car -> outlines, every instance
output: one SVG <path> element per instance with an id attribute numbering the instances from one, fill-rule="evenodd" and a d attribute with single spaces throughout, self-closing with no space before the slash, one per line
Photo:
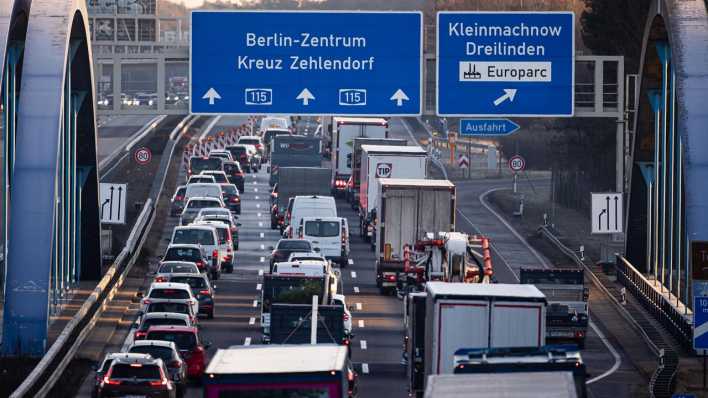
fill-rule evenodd
<path id="1" fill-rule="evenodd" d="M 202 171 L 211 170 L 223 170 L 223 159 L 217 158 L 212 158 L 200 156 L 192 156 L 189 160 L 189 164 L 187 174 L 187 178 L 193 175 L 199 175 Z"/>
<path id="2" fill-rule="evenodd" d="M 222 194 L 224 198 L 224 202 L 229 209 L 237 214 L 241 214 L 241 203 L 240 192 L 238 188 L 235 184 L 227 183 L 221 183 L 220 186 L 222 190 Z"/>
<path id="3" fill-rule="evenodd" d="M 300 261 L 306 261 L 310 260 L 315 261 L 327 261 L 324 256 L 319 253 L 315 252 L 294 252 L 289 255 L 287 262 Z"/>
<path id="4" fill-rule="evenodd" d="M 208 257 L 203 248 L 197 244 L 170 244 L 162 258 L 162 263 L 173 262 L 190 262 L 195 264 L 200 272 L 207 272 L 209 262 Z M 160 270 L 158 268 L 158 275 Z"/>
<path id="5" fill-rule="evenodd" d="M 278 262 L 286 261 L 292 252 L 312 252 L 312 246 L 309 241 L 300 239 L 280 239 L 275 247 L 272 251 L 270 262 L 270 271 L 272 273 L 273 265 Z"/>
<path id="6" fill-rule="evenodd" d="M 94 385 L 92 391 L 92 398 L 98 397 L 99 388 L 102 383 L 107 372 L 113 360 L 119 356 L 123 355 L 123 353 L 108 353 L 104 358 L 94 369 L 95 373 L 94 380 Z"/>
<path id="7" fill-rule="evenodd" d="M 171 199 L 170 215 L 174 217 L 180 215 L 183 209 L 185 202 L 186 185 L 179 185 L 176 189 Z"/>
<path id="8" fill-rule="evenodd" d="M 216 183 L 191 183 L 186 186 L 184 197 L 185 202 L 194 197 L 210 197 L 218 199 L 224 202 L 224 196 L 223 196 L 220 184 Z"/>
<path id="9" fill-rule="evenodd" d="M 187 225 L 192 222 L 197 215 L 199 211 L 203 208 L 214 207 L 218 207 L 225 208 L 223 201 L 217 198 L 211 197 L 192 197 L 188 199 L 186 204 L 181 214 L 180 219 L 180 225 Z"/>
<path id="10" fill-rule="evenodd" d="M 200 271 L 195 262 L 191 262 L 183 261 L 162 261 L 158 266 L 157 270 L 154 274 L 154 282 L 163 282 L 167 281 L 166 275 L 172 273 L 199 273 Z"/>
<path id="11" fill-rule="evenodd" d="M 200 183 L 216 183 L 214 176 L 207 175 L 203 174 L 198 174 L 194 175 L 191 175 L 187 180 L 187 185 L 191 184 Z"/>
<path id="12" fill-rule="evenodd" d="M 344 312 L 343 323 L 344 321 L 344 330 L 347 337 L 349 339 L 353 338 L 352 330 L 352 323 L 353 325 L 352 316 L 350 310 L 347 306 L 345 296 L 342 294 L 333 294 L 332 301 L 333 305 L 342 305 Z"/>
<path id="13" fill-rule="evenodd" d="M 187 301 L 189 300 L 178 300 L 162 299 L 153 301 L 148 305 L 144 312 L 140 311 L 142 315 L 158 312 L 163 313 L 165 312 L 188 315 L 193 326 L 198 323 L 198 313 L 194 311 L 192 304 Z"/>
<path id="14" fill-rule="evenodd" d="M 206 354 L 206 350 L 211 346 L 211 342 L 202 342 L 199 335 L 199 331 L 197 327 L 177 326 L 155 326 L 148 329 L 146 340 L 162 340 L 174 342 L 179 350 L 181 356 L 187 363 L 187 377 L 195 379 L 200 378 L 204 373 L 207 361 Z"/>
<path id="15" fill-rule="evenodd" d="M 233 250 L 238 250 L 239 246 L 239 232 L 238 227 L 240 227 L 241 223 L 236 222 L 233 216 L 229 213 L 228 215 L 222 214 L 208 214 L 198 215 L 194 222 L 198 223 L 202 221 L 218 221 L 226 224 L 230 226 L 231 231 L 231 235 L 233 246 Z"/>
<path id="16" fill-rule="evenodd" d="M 127 351 L 128 353 L 147 354 L 156 359 L 161 359 L 165 365 L 171 379 L 174 383 L 176 387 L 176 393 L 179 398 L 183 396 L 187 386 L 187 364 L 181 357 L 177 347 L 174 342 L 158 340 L 142 340 L 138 341 L 134 341 Z"/>
<path id="17" fill-rule="evenodd" d="M 223 171 L 203 171 L 201 175 L 213 176 L 216 183 L 219 184 L 228 183 L 228 179 L 226 173 Z"/>
<path id="18" fill-rule="evenodd" d="M 229 152 L 225 150 L 219 149 L 214 149 L 209 152 L 208 158 L 214 158 L 214 157 L 222 159 L 224 161 L 232 161 L 234 160 Z"/>
<path id="19" fill-rule="evenodd" d="M 241 144 L 242 145 L 237 144 L 233 145 L 226 146 L 226 150 L 227 150 L 231 153 L 234 160 L 239 162 L 244 171 L 248 173 L 252 172 L 251 162 L 251 158 L 250 153 L 245 145 Z"/>
<path id="20" fill-rule="evenodd" d="M 220 256 L 221 269 L 225 269 L 229 273 L 233 272 L 235 258 L 233 251 L 233 243 L 230 225 L 221 221 L 206 221 L 208 220 L 196 221 L 189 225 L 192 226 L 200 226 L 205 225 L 215 227 L 218 237 L 218 249 Z M 216 276 L 212 275 L 212 279 L 218 279 L 219 275 L 217 274 Z"/>
<path id="21" fill-rule="evenodd" d="M 238 140 L 237 144 L 242 144 L 253 145 L 258 152 L 261 158 L 264 156 L 264 146 L 261 137 L 257 136 L 241 136 Z"/>
<path id="22" fill-rule="evenodd" d="M 174 383 L 169 377 L 169 373 L 162 359 L 154 358 L 149 354 L 123 353 L 113 359 L 98 389 L 98 397 L 133 396 L 146 396 L 164 398 L 176 398 L 176 387 Z"/>
<path id="23" fill-rule="evenodd" d="M 152 312 L 143 314 L 140 318 L 140 322 L 133 335 L 135 340 L 140 340 L 145 338 L 147 331 L 151 326 L 160 325 L 177 325 L 192 326 L 193 324 L 191 316 L 187 314 L 171 312 Z"/>
<path id="24" fill-rule="evenodd" d="M 141 300 L 141 311 L 146 314 L 147 310 L 147 306 L 152 303 L 158 302 L 161 300 L 183 300 L 188 303 L 192 308 L 193 313 L 198 314 L 199 310 L 199 303 L 192 293 L 191 288 L 189 285 L 182 283 L 158 282 L 153 282 L 150 286 L 148 292 Z"/>
<path id="25" fill-rule="evenodd" d="M 191 287 L 193 295 L 196 296 L 199 301 L 199 314 L 206 315 L 208 319 L 214 319 L 215 294 L 215 290 L 214 288 L 205 275 L 197 273 L 195 274 L 184 273 L 186 274 L 169 274 L 169 282 L 179 283 L 183 283 L 187 284 Z"/>
<path id="26" fill-rule="evenodd" d="M 251 168 L 252 171 L 260 171 L 262 163 L 262 158 L 260 154 L 254 145 L 248 144 L 244 144 L 249 152 L 249 156 Z"/>
<path id="27" fill-rule="evenodd" d="M 358 384 L 359 376 L 354 367 L 352 362 L 348 359 L 346 362 L 347 377 L 348 385 L 348 398 L 354 398 L 358 396 Z"/>
<path id="28" fill-rule="evenodd" d="M 270 194 L 270 205 L 272 206 L 276 204 L 278 196 L 278 183 L 275 183 L 273 187 Z"/>
<path id="29" fill-rule="evenodd" d="M 298 229 L 297 234 L 299 238 L 308 240 L 312 243 L 315 250 L 323 255 L 328 259 L 341 265 L 339 267 L 346 267 L 348 264 L 350 249 L 349 240 L 349 231 L 347 219 L 340 217 L 303 217 L 301 225 Z"/>
<path id="30" fill-rule="evenodd" d="M 178 226 L 173 229 L 173 234 L 169 244 L 192 244 L 201 246 L 207 258 L 207 267 L 212 279 L 218 279 L 221 272 L 222 264 L 227 262 L 228 253 L 226 243 L 222 241 L 219 236 L 219 232 L 215 226 L 209 225 L 197 225 L 192 224 L 184 226 Z"/>
<path id="31" fill-rule="evenodd" d="M 235 184 L 239 190 L 239 192 L 243 192 L 245 185 L 245 180 L 244 173 L 239 162 L 225 162 L 223 167 L 228 179 L 229 183 Z"/>

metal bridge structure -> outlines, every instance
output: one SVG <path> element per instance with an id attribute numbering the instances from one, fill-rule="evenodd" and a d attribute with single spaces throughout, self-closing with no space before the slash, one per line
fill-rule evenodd
<path id="1" fill-rule="evenodd" d="M 2 93 L 3 141 L 2 153 L 3 183 L 1 211 L 6 268 L 2 345 L 2 356 L 42 356 L 46 349 L 49 314 L 58 300 L 80 280 L 98 279 L 100 275 L 100 227 L 98 213 L 98 181 L 96 165 L 96 132 L 93 70 L 85 0 L 0 0 L 0 50 L 3 57 Z"/>

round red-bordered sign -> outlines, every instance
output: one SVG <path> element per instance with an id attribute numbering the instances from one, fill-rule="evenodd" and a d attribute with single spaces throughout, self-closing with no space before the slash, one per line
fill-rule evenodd
<path id="1" fill-rule="evenodd" d="M 515 172 L 523 171 L 525 168 L 525 162 L 524 158 L 519 155 L 515 155 L 510 158 L 508 162 L 509 166 L 510 169 Z"/>
<path id="2" fill-rule="evenodd" d="M 145 165 L 149 164 L 152 158 L 152 155 L 151 150 L 145 147 L 141 147 L 134 152 L 134 159 L 137 163 L 141 165 Z"/>

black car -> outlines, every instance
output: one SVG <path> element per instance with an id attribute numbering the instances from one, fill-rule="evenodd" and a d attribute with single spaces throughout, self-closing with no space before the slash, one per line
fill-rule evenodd
<path id="1" fill-rule="evenodd" d="M 162 359 L 156 359 L 147 354 L 123 353 L 112 361 L 98 388 L 98 397 L 131 396 L 145 396 L 165 398 L 176 398 L 176 391 L 174 382 L 168 377 L 169 373 Z"/>
<path id="2" fill-rule="evenodd" d="M 310 241 L 301 239 L 281 239 L 271 253 L 270 268 L 270 272 L 272 272 L 274 263 L 287 261 L 291 253 L 296 252 L 312 252 L 313 250 Z"/>
<path id="3" fill-rule="evenodd" d="M 182 397 L 186 389 L 187 379 L 187 364 L 181 357 L 177 347 L 173 342 L 154 340 L 135 341 L 128 351 L 130 353 L 147 354 L 156 359 L 161 359 L 165 365 L 169 373 L 170 378 L 175 384 L 177 388 L 177 396 Z"/>
<path id="4" fill-rule="evenodd" d="M 249 173 L 251 172 L 251 160 L 250 155 L 246 146 L 242 144 L 238 144 L 234 145 L 231 145 L 224 148 L 231 153 L 232 157 L 235 161 L 238 161 L 244 170 Z"/>
<path id="5" fill-rule="evenodd" d="M 239 192 L 243 192 L 245 184 L 245 180 L 244 173 L 239 162 L 235 161 L 225 161 L 223 167 L 225 173 L 226 173 L 229 183 L 236 185 L 239 190 Z"/>
<path id="6" fill-rule="evenodd" d="M 192 262 L 196 264 L 200 272 L 206 272 L 209 263 L 204 252 L 198 245 L 190 244 L 173 244 L 168 247 L 162 259 L 163 262 L 172 261 L 181 261 Z"/>
<path id="7" fill-rule="evenodd" d="M 178 216 L 182 213 L 185 203 L 186 185 L 181 185 L 176 188 L 176 190 L 171 200 L 171 205 L 170 216 Z"/>
<path id="8" fill-rule="evenodd" d="M 220 184 L 225 203 L 229 209 L 237 214 L 241 214 L 241 205 L 240 192 L 235 184 L 224 184 Z"/>

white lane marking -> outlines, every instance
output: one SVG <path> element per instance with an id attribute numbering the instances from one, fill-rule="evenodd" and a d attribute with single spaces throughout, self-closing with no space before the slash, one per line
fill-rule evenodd
<path id="1" fill-rule="evenodd" d="M 363 328 L 365 327 L 364 324 L 365 326 L 364 320 L 359 320 L 358 322 L 358 326 L 359 328 Z"/>
<path id="2" fill-rule="evenodd" d="M 259 196 L 257 194 L 255 197 L 255 200 L 259 200 Z"/>
<path id="3" fill-rule="evenodd" d="M 249 346 L 251 343 L 251 337 L 246 337 L 244 342 L 244 346 Z"/>
<path id="4" fill-rule="evenodd" d="M 353 259 L 348 259 L 348 265 L 353 265 L 354 263 Z"/>
<path id="5" fill-rule="evenodd" d="M 614 363 L 612 367 L 603 373 L 591 379 L 586 381 L 586 384 L 590 384 L 600 380 L 610 375 L 616 371 L 619 367 L 621 363 L 621 357 L 602 332 L 594 323 L 595 322 L 590 322 L 591 329 L 595 332 L 606 347 L 610 352 L 614 358 Z"/>
<path id="6" fill-rule="evenodd" d="M 253 301 L 253 306 L 254 308 L 258 306 L 258 301 L 256 300 Z"/>
<path id="7" fill-rule="evenodd" d="M 263 269 L 259 269 L 258 274 L 259 276 L 263 276 L 264 272 L 264 271 Z"/>
<path id="8" fill-rule="evenodd" d="M 355 271 L 351 271 L 351 276 L 354 280 L 357 276 L 357 275 Z"/>
<path id="9" fill-rule="evenodd" d="M 358 302 L 356 304 L 356 309 L 359 311 L 363 310 L 362 309 L 362 303 Z"/>
<path id="10" fill-rule="evenodd" d="M 256 286 L 256 290 L 260 291 L 262 288 L 262 284 L 260 283 L 259 282 Z"/>
<path id="11" fill-rule="evenodd" d="M 353 289 L 355 293 L 359 293 L 360 291 L 359 287 L 356 287 L 356 285 Z"/>
<path id="12" fill-rule="evenodd" d="M 254 192 L 258 192 L 258 188 L 254 188 Z M 257 199 L 258 199 L 257 195 L 256 198 Z"/>
<path id="13" fill-rule="evenodd" d="M 258 226 L 261 227 L 263 227 L 263 222 L 258 222 Z"/>
<path id="14" fill-rule="evenodd" d="M 265 248 L 264 244 L 261 244 L 260 246 L 260 250 L 265 250 Z"/>
<path id="15" fill-rule="evenodd" d="M 259 208 L 262 206 L 260 204 L 256 204 L 256 207 Z"/>
<path id="16" fill-rule="evenodd" d="M 365 374 L 369 374 L 369 367 L 368 363 L 362 363 L 362 373 Z"/>
<path id="17" fill-rule="evenodd" d="M 509 270 L 511 274 L 519 283 L 520 279 L 516 274 L 514 270 L 510 265 L 508 261 L 502 253 L 496 246 L 495 244 L 490 241 L 490 246 L 493 251 L 496 252 L 504 264 Z M 457 211 L 478 234 L 482 234 L 481 230 L 460 210 L 458 208 Z"/>
<path id="18" fill-rule="evenodd" d="M 258 218 L 262 217 L 262 213 L 260 212 L 258 212 L 257 215 L 257 217 L 260 217 Z"/>
<path id="19" fill-rule="evenodd" d="M 249 321 L 249 325 L 254 325 L 255 323 L 255 317 L 250 317 Z"/>
<path id="20" fill-rule="evenodd" d="M 265 260 L 265 258 L 264 257 L 260 257 L 260 261 L 262 264 Z"/>
<path id="21" fill-rule="evenodd" d="M 367 348 L 367 344 L 366 340 L 361 340 L 360 343 L 361 350 L 366 350 Z"/>
<path id="22" fill-rule="evenodd" d="M 264 234 L 262 231 L 259 235 L 262 240 L 264 238 Z"/>

